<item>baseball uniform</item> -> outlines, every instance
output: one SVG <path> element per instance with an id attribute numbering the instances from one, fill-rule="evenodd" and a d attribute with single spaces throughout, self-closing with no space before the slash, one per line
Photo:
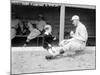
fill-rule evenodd
<path id="1" fill-rule="evenodd" d="M 30 33 L 27 38 L 27 39 L 31 39 L 29 40 L 36 38 L 39 34 L 40 36 L 40 31 L 33 27 L 31 23 L 29 22 L 28 21 L 28 25 Z"/>
<path id="2" fill-rule="evenodd" d="M 53 48 L 48 50 L 51 55 L 55 56 L 61 54 L 62 51 L 64 51 L 63 54 L 64 52 L 69 50 L 70 51 L 83 50 L 85 48 L 88 37 L 88 34 L 85 26 L 84 25 L 84 24 L 80 23 L 82 22 L 79 22 L 77 28 L 76 26 L 76 30 L 74 34 L 73 34 L 71 39 L 67 39 L 66 41 L 66 39 L 60 42 L 59 47 L 60 45 L 59 49 L 57 49 Z"/>
<path id="3" fill-rule="evenodd" d="M 76 30 L 74 34 L 73 34 L 71 39 L 65 40 L 60 43 L 60 46 L 62 46 L 63 50 L 66 50 L 64 51 L 69 50 L 83 50 L 85 48 L 88 37 L 87 29 L 86 29 L 85 25 L 80 22 L 79 21 L 77 28 L 76 26 Z"/>

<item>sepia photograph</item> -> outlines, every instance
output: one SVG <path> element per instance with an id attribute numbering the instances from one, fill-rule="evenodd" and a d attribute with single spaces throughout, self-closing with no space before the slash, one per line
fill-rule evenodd
<path id="1" fill-rule="evenodd" d="M 10 23 L 11 21 L 10 28 L 10 33 L 11 39 L 10 37 L 11 45 L 11 51 L 10 70 L 12 75 L 19 74 L 30 74 L 41 73 L 60 72 L 76 71 L 89 70 L 95 70 L 96 68 L 96 6 L 94 5 L 86 5 L 76 4 L 62 3 L 46 2 L 22 0 L 10 0 L 11 12 L 11 16 Z"/>

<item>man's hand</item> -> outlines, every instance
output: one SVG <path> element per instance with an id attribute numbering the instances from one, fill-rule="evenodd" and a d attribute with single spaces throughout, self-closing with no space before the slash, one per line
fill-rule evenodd
<path id="1" fill-rule="evenodd" d="M 57 39 L 56 36 L 52 39 L 55 40 Z"/>
<path id="2" fill-rule="evenodd" d="M 72 36 L 73 38 L 74 33 L 72 30 L 70 33 L 71 38 Z"/>

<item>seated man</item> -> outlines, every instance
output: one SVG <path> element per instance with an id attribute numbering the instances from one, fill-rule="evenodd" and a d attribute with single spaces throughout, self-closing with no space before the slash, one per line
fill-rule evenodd
<path id="1" fill-rule="evenodd" d="M 30 41 L 31 40 L 35 38 L 41 34 L 39 30 L 33 26 L 32 25 L 29 21 L 28 24 L 28 28 L 30 32 L 28 36 L 27 35 L 27 39 L 24 45 L 25 47 Z"/>
<path id="2" fill-rule="evenodd" d="M 16 19 L 12 19 L 11 24 L 11 40 L 15 38 L 16 36 L 18 25 L 20 22 L 20 20 Z"/>
<path id="3" fill-rule="evenodd" d="M 49 53 L 52 54 L 50 56 L 46 56 L 46 59 L 50 59 L 54 58 L 54 57 L 62 54 L 67 51 L 70 51 L 75 53 L 77 50 L 84 50 L 84 48 L 85 48 L 88 37 L 87 29 L 86 29 L 85 25 L 80 22 L 80 20 L 79 16 L 75 15 L 72 17 L 73 25 L 77 27 L 76 28 L 75 32 L 71 31 L 70 34 L 70 36 L 73 38 L 69 39 L 66 39 L 60 42 L 59 46 L 59 50 L 57 50 L 54 48 L 55 49 L 50 49 Z"/>
<path id="4" fill-rule="evenodd" d="M 23 45 L 26 46 L 30 41 L 31 40 L 37 37 L 41 34 L 43 33 L 45 25 L 46 25 L 46 23 L 44 19 L 45 18 L 40 16 L 39 19 L 39 21 L 35 23 L 30 22 L 32 21 L 28 22 L 28 25 L 30 33 L 27 38 L 26 43 Z M 36 26 L 31 25 L 33 24 L 36 24 Z"/>

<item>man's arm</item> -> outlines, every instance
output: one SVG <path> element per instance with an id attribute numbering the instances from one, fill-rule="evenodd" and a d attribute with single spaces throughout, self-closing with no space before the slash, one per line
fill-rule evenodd
<path id="1" fill-rule="evenodd" d="M 39 21 L 34 21 L 36 20 L 32 21 L 29 21 L 33 24 L 36 24 L 37 26 L 38 22 Z"/>
<path id="2" fill-rule="evenodd" d="M 80 27 L 79 31 L 75 34 L 74 33 L 73 38 L 75 38 L 82 41 L 86 41 L 88 36 L 87 31 L 85 27 Z"/>

